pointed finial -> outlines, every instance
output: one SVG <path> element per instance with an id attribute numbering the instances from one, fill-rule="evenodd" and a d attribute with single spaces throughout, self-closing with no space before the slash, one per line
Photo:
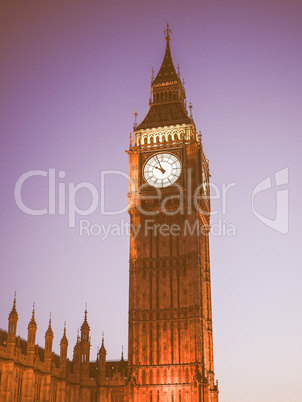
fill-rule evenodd
<path id="1" fill-rule="evenodd" d="M 154 67 L 152 67 L 151 74 L 151 84 L 153 82 L 154 78 Z"/>
<path id="2" fill-rule="evenodd" d="M 167 23 L 166 28 L 165 32 L 164 30 L 165 36 L 167 43 L 169 43 L 171 37 L 170 36 L 170 35 L 172 32 L 169 27 L 169 23 Z"/>
<path id="3" fill-rule="evenodd" d="M 122 347 L 122 351 L 121 356 L 121 360 L 124 360 L 123 351 L 123 344 Z"/>
<path id="4" fill-rule="evenodd" d="M 53 333 L 51 325 L 51 312 L 50 314 L 49 321 L 49 325 L 45 335 L 48 336 L 52 336 L 53 338 Z"/>
<path id="5" fill-rule="evenodd" d="M 177 69 L 177 74 L 180 79 L 180 66 L 178 62 Z"/>
<path id="6" fill-rule="evenodd" d="M 31 320 L 29 324 L 31 324 L 35 326 L 36 326 L 35 315 L 35 301 L 33 304 L 33 308 Z"/>
<path id="7" fill-rule="evenodd" d="M 190 113 L 190 118 L 192 119 L 193 118 L 192 109 L 192 105 L 190 101 L 189 105 Z"/>
<path id="8" fill-rule="evenodd" d="M 134 127 L 138 126 L 137 125 L 137 118 L 138 114 L 136 109 L 135 108 L 134 116 L 135 120 L 134 121 Z"/>
<path id="9" fill-rule="evenodd" d="M 87 321 L 87 303 L 85 303 L 85 308 L 84 317 L 84 321 Z"/>
<path id="10" fill-rule="evenodd" d="M 14 297 L 12 309 L 9 315 L 9 318 L 14 316 L 14 317 L 18 318 L 18 316 L 16 308 L 16 292 L 14 292 Z"/>
<path id="11" fill-rule="evenodd" d="M 16 290 L 14 293 L 13 307 L 12 310 L 16 310 Z"/>
<path id="12" fill-rule="evenodd" d="M 66 336 L 66 321 L 64 321 L 64 325 L 63 336 Z"/>

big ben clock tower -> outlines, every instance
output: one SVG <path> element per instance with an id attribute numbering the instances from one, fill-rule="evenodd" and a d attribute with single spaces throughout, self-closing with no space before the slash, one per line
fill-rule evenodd
<path id="1" fill-rule="evenodd" d="M 196 402 L 218 402 L 218 387 L 214 379 L 209 244 L 209 227 L 210 207 L 208 183 L 209 177 L 208 161 L 203 151 L 201 136 L 197 133 L 190 104 L 190 114 L 187 110 L 185 90 L 173 64 L 170 47 L 170 30 L 167 24 L 165 56 L 157 76 L 152 78 L 149 111 L 141 123 L 134 125 L 134 138 L 130 137 L 129 158 L 129 210 L 131 226 L 129 282 L 129 375 L 126 399 L 133 402 L 151 401 Z"/>

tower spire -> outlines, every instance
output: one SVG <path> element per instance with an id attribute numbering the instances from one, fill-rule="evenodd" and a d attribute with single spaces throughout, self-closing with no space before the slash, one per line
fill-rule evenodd
<path id="1" fill-rule="evenodd" d="M 170 35 L 172 32 L 170 28 L 169 27 L 169 23 L 167 23 L 166 28 L 165 32 L 164 30 L 165 36 L 167 43 L 168 44 L 171 38 Z"/>
<path id="2" fill-rule="evenodd" d="M 165 32 L 166 45 L 164 57 L 160 69 L 153 80 L 153 72 L 151 78 L 151 85 L 149 106 L 149 110 L 143 121 L 138 125 L 136 118 L 133 127 L 134 131 L 144 128 L 150 128 L 180 124 L 192 123 L 192 121 L 188 115 L 186 108 L 185 99 L 186 97 L 184 88 L 180 78 L 180 73 L 179 66 L 176 71 L 172 58 L 170 46 L 171 34 L 171 30 L 168 23 Z"/>
<path id="3" fill-rule="evenodd" d="M 11 317 L 16 316 L 18 319 L 18 316 L 16 308 L 16 290 L 14 293 L 14 297 L 12 309 L 9 315 L 9 317 Z"/>
<path id="4" fill-rule="evenodd" d="M 33 308 L 32 315 L 31 319 L 28 325 L 28 331 L 27 350 L 27 354 L 33 356 L 35 352 L 35 340 L 36 336 L 37 324 L 35 318 L 35 301 L 33 304 Z"/>
<path id="5" fill-rule="evenodd" d="M 48 330 L 47 328 L 46 335 L 51 335 L 49 336 L 53 335 L 53 333 L 51 323 L 51 317 L 52 313 L 50 311 L 49 321 Z"/>
<path id="6" fill-rule="evenodd" d="M 50 312 L 49 320 L 49 324 L 45 334 L 45 352 L 44 356 L 45 362 L 48 362 L 48 364 L 50 363 L 52 354 L 53 339 L 54 337 L 53 331 L 51 325 L 51 314 Z"/>
<path id="7" fill-rule="evenodd" d="M 135 109 L 134 116 L 134 120 L 133 127 L 136 128 L 137 126 L 137 115 L 138 117 L 137 109 Z"/>
<path id="8" fill-rule="evenodd" d="M 35 301 L 33 304 L 32 316 L 31 319 L 30 324 L 36 324 L 35 317 Z"/>
<path id="9" fill-rule="evenodd" d="M 63 335 L 60 342 L 60 362 L 64 364 L 65 362 L 66 364 L 67 354 L 68 342 L 66 334 L 66 322 L 65 320 L 64 325 Z"/>
<path id="10" fill-rule="evenodd" d="M 12 309 L 10 313 L 9 312 L 8 323 L 8 333 L 7 344 L 9 352 L 9 353 L 13 354 L 14 352 L 16 340 L 16 331 L 18 318 L 18 314 L 16 308 L 16 291 L 14 294 L 14 299 Z"/>
<path id="11" fill-rule="evenodd" d="M 170 37 L 171 31 L 168 23 L 165 31 L 166 45 L 165 53 L 163 61 L 158 73 L 155 78 L 152 82 L 152 85 L 167 83 L 171 83 L 180 82 L 174 66 L 171 54 L 170 43 L 171 35 Z"/>
<path id="12" fill-rule="evenodd" d="M 90 327 L 87 320 L 87 302 L 85 306 L 84 318 L 83 325 L 82 323 L 81 330 L 81 341 L 84 342 L 89 342 L 89 335 Z"/>
<path id="13" fill-rule="evenodd" d="M 64 325 L 63 334 L 61 341 L 62 342 L 63 341 L 67 341 L 68 344 L 66 333 L 66 321 L 64 321 Z"/>

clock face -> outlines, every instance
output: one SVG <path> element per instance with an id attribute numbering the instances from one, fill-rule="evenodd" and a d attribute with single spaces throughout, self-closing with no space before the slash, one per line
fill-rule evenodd
<path id="1" fill-rule="evenodd" d="M 167 187 L 174 183 L 179 178 L 181 171 L 181 164 L 179 160 L 175 155 L 168 153 L 159 153 L 154 155 L 148 159 L 144 166 L 143 173 L 145 179 L 151 186 L 160 188 Z"/>

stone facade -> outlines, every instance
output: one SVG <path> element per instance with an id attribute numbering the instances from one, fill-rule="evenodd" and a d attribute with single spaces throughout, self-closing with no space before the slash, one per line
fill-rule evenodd
<path id="1" fill-rule="evenodd" d="M 60 355 L 53 353 L 52 348 L 53 333 L 51 326 L 51 318 L 49 322 L 49 326 L 45 334 L 45 348 L 38 347 L 35 343 L 37 325 L 35 321 L 35 313 L 33 309 L 32 318 L 28 326 L 28 336 L 27 341 L 16 336 L 18 314 L 16 310 L 16 299 L 14 299 L 13 307 L 9 317 L 8 331 L 0 330 L 0 402 L 22 401 L 41 401 L 64 402 L 85 401 L 89 402 L 104 401 L 124 401 L 124 392 L 127 375 L 127 363 L 122 356 L 121 361 L 107 361 L 103 338 L 101 347 L 98 353 L 96 362 L 89 361 L 90 345 L 89 333 L 90 329 L 87 320 L 87 311 L 75 346 L 72 361 L 67 358 L 67 351 L 68 343 L 65 327 L 60 344 Z"/>

